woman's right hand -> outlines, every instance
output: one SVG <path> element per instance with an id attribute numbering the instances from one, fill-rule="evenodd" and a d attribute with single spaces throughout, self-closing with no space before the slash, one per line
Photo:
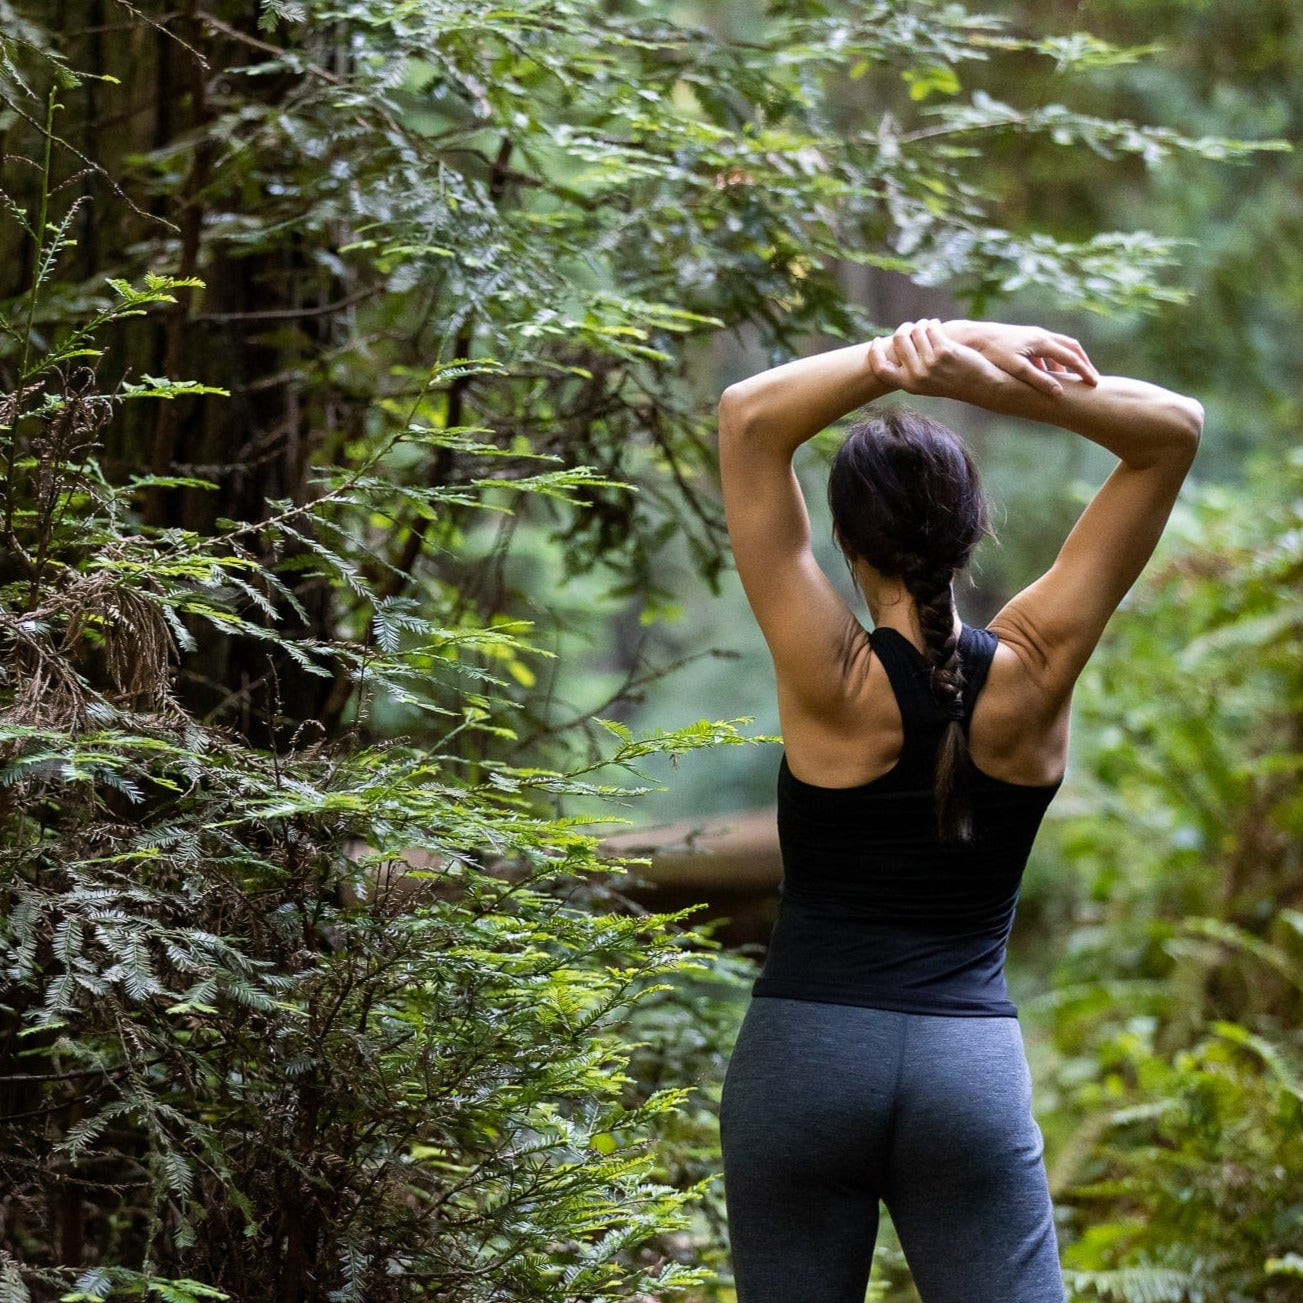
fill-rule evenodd
<path id="1" fill-rule="evenodd" d="M 887 387 L 919 395 L 949 398 L 980 403 L 984 392 L 1009 381 L 1006 372 L 975 349 L 949 338 L 938 319 L 902 323 L 893 336 L 876 338 L 869 344 L 868 363 L 875 378 Z"/>

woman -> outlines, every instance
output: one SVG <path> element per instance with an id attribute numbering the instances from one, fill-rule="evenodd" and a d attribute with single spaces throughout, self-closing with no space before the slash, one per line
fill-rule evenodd
<path id="1" fill-rule="evenodd" d="M 728 388 L 720 404 L 719 453 L 730 539 L 748 599 L 773 655 L 784 749 L 778 789 L 785 886 L 772 941 L 727 1074 L 721 1118 L 726 1190 L 739 1303 L 863 1303 L 882 1200 L 889 1210 L 924 1303 L 1047 1303 L 1064 1298 L 1050 1205 L 1019 1027 L 1004 984 L 1003 959 L 1021 874 L 1038 825 L 1064 774 L 1072 688 L 1110 616 L 1151 555 L 1197 447 L 1203 412 L 1197 402 L 1137 380 L 1099 376 L 1077 341 L 1039 329 L 990 323 L 927 321 L 902 325 L 893 336 L 788 363 Z M 1120 461 L 1070 533 L 1050 571 L 1010 601 L 984 631 L 963 627 L 953 607 L 952 584 L 987 525 L 975 468 L 956 435 L 913 412 L 880 412 L 852 429 L 835 460 L 828 487 L 835 534 L 875 625 L 868 634 L 816 564 L 792 457 L 798 446 L 845 413 L 895 391 L 946 397 L 1069 429 L 1109 449 Z"/>

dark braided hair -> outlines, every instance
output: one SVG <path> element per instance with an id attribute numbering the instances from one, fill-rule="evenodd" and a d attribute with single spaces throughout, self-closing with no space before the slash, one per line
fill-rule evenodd
<path id="1" fill-rule="evenodd" d="M 952 579 L 967 563 L 978 540 L 989 529 L 986 506 L 975 465 L 957 434 L 911 409 L 883 409 L 852 428 L 834 460 L 827 489 L 837 543 L 850 562 L 860 558 L 888 578 L 900 579 L 917 606 L 934 697 L 948 718 L 938 753 L 935 787 L 939 837 L 944 841 L 970 841 L 972 834 L 971 804 L 968 789 L 967 739 L 963 729 L 964 685 L 955 629 Z"/>

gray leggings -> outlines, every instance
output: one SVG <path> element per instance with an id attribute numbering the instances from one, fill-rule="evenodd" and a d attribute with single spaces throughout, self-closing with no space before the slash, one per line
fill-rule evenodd
<path id="1" fill-rule="evenodd" d="M 1062 1303 L 1064 1295 L 1038 1128 L 1030 1113 L 1030 1080 L 1019 1026 L 1015 1018 L 914 1015 L 861 1007 L 766 997 L 751 1001 L 724 1084 L 721 1118 L 726 1198 L 739 1303 L 863 1303 L 878 1226 L 880 1200 L 887 1205 L 923 1303 Z"/>

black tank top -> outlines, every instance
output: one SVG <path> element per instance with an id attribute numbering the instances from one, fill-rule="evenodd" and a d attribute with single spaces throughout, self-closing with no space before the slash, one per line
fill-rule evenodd
<path id="1" fill-rule="evenodd" d="M 882 626 L 869 635 L 873 650 L 886 670 L 903 719 L 903 746 L 898 762 L 882 776 L 854 788 L 826 788 L 796 779 L 783 756 L 778 779 L 778 829 L 784 869 L 780 903 L 767 958 L 753 994 L 867 1006 L 912 1013 L 981 1016 L 1016 1016 L 1005 985 L 1004 960 L 1022 876 L 1040 821 L 1060 784 L 1029 786 L 998 780 L 969 765 L 975 836 L 968 844 L 942 844 L 937 837 L 933 782 L 936 754 L 947 719 L 932 695 L 925 657 L 897 631 Z M 963 726 L 966 731 L 998 642 L 993 632 L 963 627 L 959 643 L 965 685 Z"/>

